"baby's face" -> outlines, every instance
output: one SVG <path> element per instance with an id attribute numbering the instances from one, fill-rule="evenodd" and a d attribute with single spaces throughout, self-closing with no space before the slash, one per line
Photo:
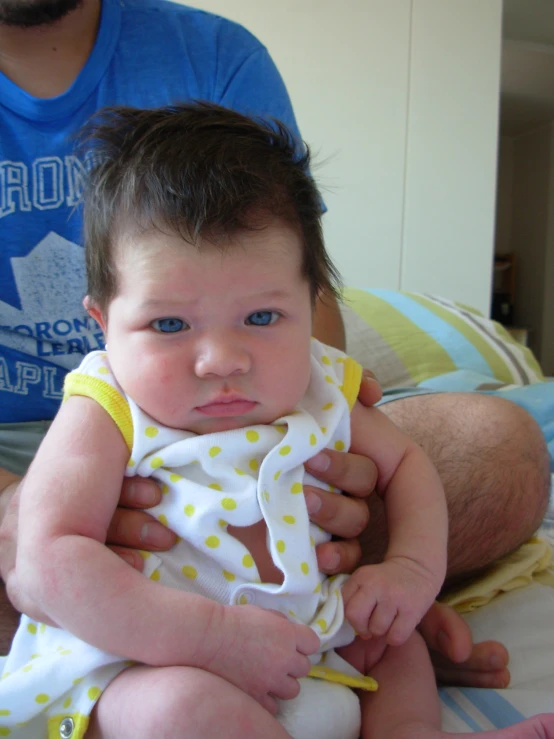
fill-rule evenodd
<path id="1" fill-rule="evenodd" d="M 310 379 L 311 298 L 309 285 L 301 273 L 301 241 L 296 231 L 277 219 L 264 230 L 239 233 L 230 239 L 224 251 L 204 242 L 198 249 L 184 242 L 180 236 L 151 232 L 122 240 L 117 249 L 118 294 L 108 307 L 106 332 L 110 365 L 121 387 L 147 413 L 161 424 L 202 434 L 270 422 L 293 410 L 304 394 Z"/>

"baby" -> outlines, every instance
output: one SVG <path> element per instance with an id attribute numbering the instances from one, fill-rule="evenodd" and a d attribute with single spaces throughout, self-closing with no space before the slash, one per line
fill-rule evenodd
<path id="1" fill-rule="evenodd" d="M 321 232 L 321 198 L 308 170 L 308 157 L 280 124 L 270 126 L 213 105 L 193 104 L 157 110 L 116 109 L 105 113 L 88 138 L 97 162 L 85 200 L 85 236 L 88 276 L 87 309 L 105 331 L 107 350 L 90 354 L 66 381 L 65 400 L 23 484 L 17 569 L 21 586 L 62 630 L 23 617 L 10 654 L 4 659 L 0 696 L 0 736 L 108 739 L 286 737 L 328 739 L 440 737 L 440 710 L 431 664 L 417 626 L 440 590 L 446 570 L 447 514 L 440 479 L 424 453 L 377 410 L 356 403 L 361 368 L 344 354 L 311 339 L 312 308 L 320 292 L 336 292 L 337 276 L 324 248 Z M 326 446 L 371 456 L 379 471 L 377 491 L 385 500 L 390 540 L 384 563 L 360 568 L 350 577 L 328 578 L 317 571 L 315 546 L 326 535 L 309 522 L 301 492 L 308 479 L 303 463 Z M 154 477 L 162 485 L 163 501 L 154 514 L 180 536 L 170 553 L 148 555 L 143 576 L 130 568 L 103 545 L 125 474 Z M 554 716 L 546 716 L 488 735 L 504 739 L 554 735 Z M 346 686 L 374 688 L 369 671 L 381 687 L 357 695 Z"/>

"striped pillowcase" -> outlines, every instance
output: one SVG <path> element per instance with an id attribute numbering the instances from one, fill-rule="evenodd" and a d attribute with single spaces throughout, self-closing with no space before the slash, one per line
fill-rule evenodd
<path id="1" fill-rule="evenodd" d="M 488 377 L 501 383 L 523 385 L 544 381 L 544 376 L 538 363 L 531 351 L 514 340 L 500 324 L 486 318 L 476 310 L 455 302 L 435 296 L 380 289 L 361 289 L 346 288 L 343 295 L 342 313 L 346 330 L 348 354 L 375 373 L 383 388 L 413 387 L 431 378 L 464 369 Z"/>

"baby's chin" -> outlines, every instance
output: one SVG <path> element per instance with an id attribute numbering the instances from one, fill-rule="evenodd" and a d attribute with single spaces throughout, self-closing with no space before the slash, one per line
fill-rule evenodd
<path id="1" fill-rule="evenodd" d="M 212 433 L 216 433 L 250 427 L 258 425 L 271 425 L 278 419 L 290 414 L 292 411 L 285 410 L 281 413 L 275 414 L 254 414 L 251 416 L 245 416 L 218 418 L 207 418 L 192 422 L 185 430 L 201 435 Z"/>

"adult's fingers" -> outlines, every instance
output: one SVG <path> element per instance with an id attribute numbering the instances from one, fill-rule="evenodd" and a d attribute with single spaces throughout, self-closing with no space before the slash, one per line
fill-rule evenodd
<path id="1" fill-rule="evenodd" d="M 158 504 L 161 498 L 161 490 L 157 483 L 151 479 L 136 476 L 129 478 L 124 478 L 119 504 L 121 506 L 140 509 L 144 508 L 148 508 Z"/>
<path id="2" fill-rule="evenodd" d="M 135 549 L 143 549 L 151 551 L 167 551 L 176 543 L 176 535 L 148 514 L 142 511 L 118 508 L 115 512 L 109 527 L 107 535 L 107 543 L 113 545 Z"/>
<path id="3" fill-rule="evenodd" d="M 311 521 L 321 527 L 328 533 L 343 538 L 352 538 L 358 536 L 366 527 L 369 521 L 369 510 L 365 501 L 341 495 L 310 486 L 305 486 L 304 491 L 308 513 Z"/>
<path id="4" fill-rule="evenodd" d="M 362 555 L 361 547 L 357 539 L 352 539 L 348 540 L 340 540 L 327 542 L 320 544 L 316 547 L 316 553 L 318 565 L 318 569 L 322 572 L 331 575 L 339 573 L 352 573 L 357 567 Z"/>
<path id="5" fill-rule="evenodd" d="M 382 398 L 382 389 L 378 381 L 373 372 L 364 368 L 358 395 L 358 400 L 366 407 L 372 406 Z"/>
<path id="6" fill-rule="evenodd" d="M 378 476 L 377 467 L 372 460 L 364 456 L 352 453 L 340 452 L 334 450 L 324 449 L 305 463 L 306 469 L 313 475 L 320 480 L 338 488 L 349 495 L 361 498 L 368 497 L 375 487 Z"/>

